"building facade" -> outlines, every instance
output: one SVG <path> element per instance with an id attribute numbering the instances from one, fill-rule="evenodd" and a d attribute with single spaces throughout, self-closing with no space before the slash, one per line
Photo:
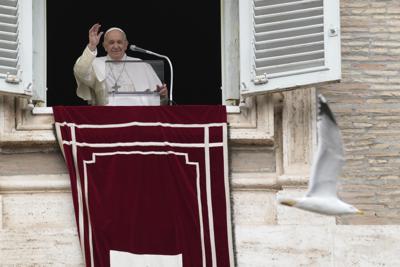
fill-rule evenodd
<path id="1" fill-rule="evenodd" d="M 228 107 L 229 135 L 229 160 L 235 257 L 238 266 L 399 266 L 400 262 L 397 256 L 400 246 L 400 179 L 399 175 L 400 157 L 400 63 L 400 6 L 396 0 L 340 1 L 340 11 L 341 75 L 340 81 L 323 83 L 311 79 L 308 84 L 277 90 L 240 94 L 243 55 L 240 51 L 241 38 L 239 17 L 247 7 L 236 0 L 221 0 L 224 100 Z M 0 95 L 0 266 L 83 266 L 75 222 L 68 175 L 53 132 L 53 118 L 49 109 L 35 107 L 25 98 L 8 93 Z M 278 195 L 301 195 L 306 191 L 310 167 L 317 142 L 316 127 L 316 93 L 322 93 L 328 100 L 341 129 L 345 146 L 346 164 L 340 178 L 339 197 L 365 211 L 365 216 L 327 217 L 279 206 L 276 200 Z M 298 1 L 306 5 L 326 5 L 326 1 L 311 1 Z M 232 99 L 241 102 L 239 106 L 230 106 Z M 279 1 L 269 1 L 281 8 Z M 256 5 L 267 1 L 250 1 Z"/>

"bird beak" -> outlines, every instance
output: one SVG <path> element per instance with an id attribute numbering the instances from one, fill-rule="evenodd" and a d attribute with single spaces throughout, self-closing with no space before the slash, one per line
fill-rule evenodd
<path id="1" fill-rule="evenodd" d="M 280 202 L 279 200 L 280 204 L 288 206 L 293 206 L 297 203 L 295 201 L 291 200 L 280 200 Z"/>
<path id="2" fill-rule="evenodd" d="M 360 210 L 359 210 L 355 213 L 359 215 L 364 215 L 364 212 Z"/>

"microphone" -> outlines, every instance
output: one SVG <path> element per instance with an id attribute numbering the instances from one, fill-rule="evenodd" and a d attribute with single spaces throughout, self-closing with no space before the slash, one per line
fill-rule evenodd
<path id="1" fill-rule="evenodd" d="M 148 53 L 151 54 L 151 51 L 146 50 L 135 45 L 130 45 L 130 50 L 144 53 Z"/>
<path id="2" fill-rule="evenodd" d="M 170 60 L 167 56 L 156 53 L 139 47 L 135 45 L 130 45 L 129 48 L 132 51 L 144 53 L 152 55 L 166 59 L 169 64 L 171 76 L 170 77 L 170 95 L 169 99 L 171 104 L 173 103 L 173 69 L 172 64 Z"/>

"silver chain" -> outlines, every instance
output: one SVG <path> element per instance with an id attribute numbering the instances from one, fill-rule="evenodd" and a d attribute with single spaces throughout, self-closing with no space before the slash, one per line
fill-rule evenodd
<path id="1" fill-rule="evenodd" d="M 118 92 L 118 90 L 121 86 L 118 85 L 118 82 L 122 75 L 125 70 L 125 66 L 126 62 L 124 62 L 123 65 L 122 69 L 118 76 L 118 78 L 116 78 L 116 77 L 113 70 L 112 65 L 110 65 L 110 70 L 112 77 L 114 80 L 114 86 L 111 87 L 115 90 L 114 91 Z"/>

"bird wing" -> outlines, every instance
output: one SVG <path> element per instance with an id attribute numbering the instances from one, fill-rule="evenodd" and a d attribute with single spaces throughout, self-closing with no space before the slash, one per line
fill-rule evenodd
<path id="1" fill-rule="evenodd" d="M 311 169 L 311 174 L 307 196 L 328 196 L 337 197 L 337 177 L 340 173 L 344 164 L 344 160 L 343 145 L 340 131 L 333 114 L 328 105 L 325 99 L 322 95 L 318 95 L 318 113 L 317 132 L 318 144 L 317 153 L 314 159 Z"/>

